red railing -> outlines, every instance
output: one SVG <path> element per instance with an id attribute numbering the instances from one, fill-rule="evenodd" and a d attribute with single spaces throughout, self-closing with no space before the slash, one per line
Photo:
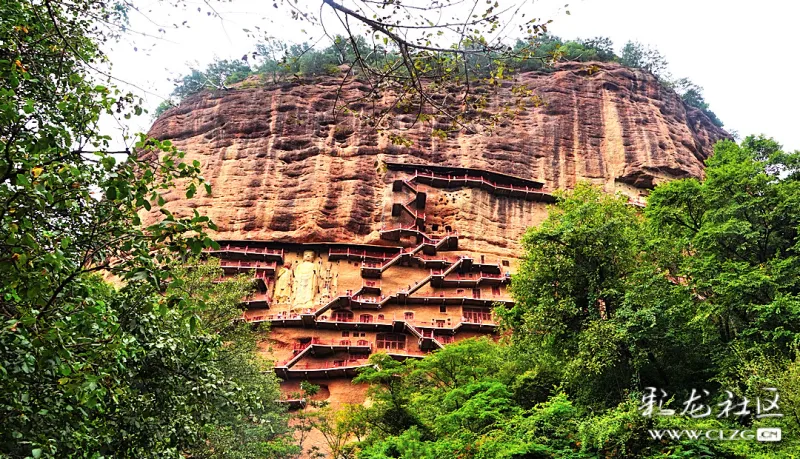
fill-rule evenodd
<path id="1" fill-rule="evenodd" d="M 253 302 L 264 301 L 268 302 L 268 303 L 272 301 L 272 299 L 269 295 L 265 293 L 260 293 L 262 294 L 255 294 L 247 296 L 243 301 L 244 303 Z"/>
<path id="2" fill-rule="evenodd" d="M 402 223 L 398 223 L 394 224 L 383 224 L 380 231 L 390 231 L 399 229 L 413 231 L 417 232 L 423 235 L 427 238 L 431 240 L 435 240 L 434 237 L 442 237 L 458 236 L 458 231 L 453 231 L 445 232 L 440 234 L 438 233 L 435 235 L 429 235 L 417 229 L 416 224 L 403 225 Z"/>
<path id="3" fill-rule="evenodd" d="M 333 314 L 330 318 L 326 315 L 318 317 L 316 321 L 329 322 L 352 323 L 373 323 L 376 321 L 374 317 L 366 318 L 361 316 L 357 317 L 339 315 Z"/>
<path id="4" fill-rule="evenodd" d="M 370 258 L 389 259 L 395 257 L 398 253 L 393 253 L 379 252 L 364 250 L 345 248 L 329 248 L 329 255 L 338 255 L 357 256 Z"/>
<path id="5" fill-rule="evenodd" d="M 481 273 L 476 273 L 476 275 L 462 274 L 457 274 L 453 277 L 449 276 L 444 279 L 447 280 L 473 280 L 477 281 L 483 278 L 492 279 L 503 279 L 510 278 L 510 275 L 505 274 Z"/>
<path id="6" fill-rule="evenodd" d="M 242 260 L 220 260 L 220 267 L 223 269 L 235 269 L 248 270 L 252 269 L 257 271 L 266 270 L 275 270 L 277 266 L 277 262 L 248 261 Z"/>
<path id="7" fill-rule="evenodd" d="M 299 319 L 302 317 L 298 314 L 294 313 L 279 313 L 277 314 L 263 314 L 255 316 L 245 316 L 245 321 L 250 322 L 269 321 L 282 320 L 286 320 Z"/>
<path id="8" fill-rule="evenodd" d="M 446 256 L 442 254 L 431 255 L 427 255 L 420 253 L 415 255 L 415 257 L 425 260 L 434 261 L 443 261 L 454 262 L 458 261 L 463 257 L 459 256 Z"/>
<path id="9" fill-rule="evenodd" d="M 429 354 L 427 352 L 415 349 L 409 349 L 405 347 L 400 349 L 394 348 L 395 349 L 389 348 L 379 348 L 380 351 L 384 351 L 389 354 L 400 355 L 425 356 Z"/>
<path id="10" fill-rule="evenodd" d="M 346 367 L 363 366 L 368 364 L 368 359 L 348 359 L 344 360 L 338 360 L 323 362 L 303 362 L 293 365 L 290 370 L 319 370 L 341 368 Z"/>
<path id="11" fill-rule="evenodd" d="M 303 350 L 312 344 L 313 341 L 305 343 L 294 343 L 293 346 L 293 351 L 301 351 Z"/>
<path id="12" fill-rule="evenodd" d="M 499 184 L 496 182 L 490 181 L 481 176 L 460 175 L 421 173 L 417 171 L 414 177 L 419 177 L 452 181 L 456 180 L 473 181 L 481 182 L 483 184 L 489 185 L 497 189 L 507 189 L 513 191 L 521 191 L 539 193 L 549 193 L 549 190 L 543 187 L 517 186 L 516 187 L 512 184 Z"/>
<path id="13" fill-rule="evenodd" d="M 426 220 L 426 216 L 425 212 L 420 213 L 419 211 L 412 210 L 409 206 L 408 204 L 401 203 L 401 204 L 405 209 L 408 213 L 416 219 L 419 219 Z M 416 199 L 415 197 L 414 200 Z"/>
<path id="14" fill-rule="evenodd" d="M 357 296 L 359 297 L 354 297 L 353 296 L 352 301 L 363 303 L 367 303 L 374 304 L 380 303 L 384 298 L 383 296 L 379 297 L 365 297 Z"/>
<path id="15" fill-rule="evenodd" d="M 493 294 L 491 298 L 484 298 L 472 296 L 471 290 L 468 292 L 436 292 L 426 295 L 428 296 L 413 297 L 416 298 L 450 298 L 471 299 L 489 301 L 505 301 L 503 298 L 504 295 L 495 295 Z"/>
<path id="16" fill-rule="evenodd" d="M 487 319 L 487 318 L 471 316 L 462 316 L 461 323 L 474 324 L 496 325 L 496 322 L 491 317 Z"/>
<path id="17" fill-rule="evenodd" d="M 244 247 L 230 244 L 226 244 L 224 245 L 220 245 L 219 249 L 208 248 L 204 251 L 211 252 L 230 252 L 260 254 L 268 254 L 284 256 L 284 249 L 272 249 L 264 247 L 250 247 L 246 245 Z"/>
<path id="18" fill-rule="evenodd" d="M 354 345 L 352 340 L 345 338 L 322 339 L 315 337 L 308 342 L 304 343 L 294 343 L 292 346 L 292 355 L 278 364 L 277 366 L 285 366 L 290 362 L 298 357 L 298 355 L 312 345 L 327 346 L 338 346 L 361 347 L 368 347 L 371 352 L 373 345 L 367 340 L 357 340 Z"/>
<path id="19" fill-rule="evenodd" d="M 421 232 L 417 229 L 416 224 L 403 225 L 401 222 L 396 224 L 392 224 L 388 225 L 384 224 L 381 228 L 381 231 L 390 231 L 399 229 L 412 231 Z"/>
<path id="20" fill-rule="evenodd" d="M 371 347 L 371 343 L 366 340 L 357 340 L 354 345 L 352 340 L 345 338 L 334 338 L 322 340 L 321 338 L 316 337 L 312 339 L 311 344 L 319 345 L 340 346 L 354 346 Z"/>

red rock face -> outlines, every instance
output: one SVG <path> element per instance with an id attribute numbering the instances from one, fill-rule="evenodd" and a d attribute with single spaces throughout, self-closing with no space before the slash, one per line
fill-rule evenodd
<path id="1" fill-rule="evenodd" d="M 341 79 L 324 78 L 309 84 L 294 83 L 278 87 L 235 90 L 194 95 L 156 121 L 150 134 L 160 139 L 170 139 L 192 159 L 201 161 L 214 195 L 185 201 L 177 191 L 168 196 L 167 208 L 180 214 L 196 208 L 217 222 L 220 239 L 252 239 L 291 242 L 323 242 L 380 243 L 379 228 L 391 221 L 392 182 L 408 174 L 386 169 L 385 162 L 443 165 L 503 173 L 544 183 L 547 189 L 572 188 L 578 180 L 588 180 L 611 192 L 620 191 L 634 197 L 662 180 L 703 175 L 703 161 L 711 153 L 713 142 L 729 136 L 698 110 L 686 107 L 675 94 L 664 89 L 651 75 L 612 64 L 567 63 L 548 73 L 519 74 L 516 82 L 526 84 L 544 103 L 527 103 L 510 119 L 480 133 L 452 132 L 443 139 L 431 134 L 434 129 L 450 129 L 448 118 L 434 115 L 430 121 L 414 123 L 416 114 L 396 110 L 388 121 L 391 131 L 412 140 L 412 146 L 397 146 L 358 117 L 332 113 Z M 461 232 L 463 248 L 514 257 L 523 231 L 546 216 L 546 204 L 498 196 L 469 187 L 443 191 L 428 198 L 426 225 L 449 226 Z M 475 92 L 488 95 L 490 112 L 513 100 L 509 84 L 499 88 L 478 87 Z M 342 98 L 355 101 L 368 87 L 355 80 L 344 84 Z M 369 104 L 350 105 L 350 109 L 371 110 Z M 455 103 L 456 95 L 445 96 L 442 103 Z"/>

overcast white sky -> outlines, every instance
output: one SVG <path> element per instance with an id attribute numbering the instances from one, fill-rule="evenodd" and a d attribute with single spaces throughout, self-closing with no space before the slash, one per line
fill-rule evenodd
<path id="1" fill-rule="evenodd" d="M 800 87 L 797 83 L 800 61 L 794 53 L 800 43 L 796 23 L 800 16 L 800 2 L 788 0 L 733 1 L 717 0 L 574 0 L 564 9 L 565 0 L 541 0 L 531 5 L 529 16 L 552 18 L 551 32 L 564 38 L 606 36 L 612 38 L 618 50 L 629 39 L 656 46 L 668 59 L 672 76 L 689 78 L 704 88 L 706 99 L 725 125 L 743 135 L 763 133 L 775 138 L 789 150 L 800 149 L 800 130 L 797 125 L 797 110 L 800 105 Z M 110 53 L 115 76 L 143 88 L 148 107 L 152 109 L 171 92 L 173 85 L 168 80 L 187 71 L 191 64 L 204 66 L 214 58 L 237 58 L 252 50 L 256 40 L 247 36 L 243 28 L 254 30 L 256 25 L 269 35 L 288 41 L 315 41 L 320 35 L 319 31 L 288 19 L 285 11 L 272 8 L 273 0 L 235 0 L 222 4 L 213 4 L 224 20 L 207 16 L 208 8 L 203 1 L 188 1 L 186 11 L 164 6 L 155 0 L 149 2 L 134 2 L 150 19 L 136 13 L 131 14 L 131 29 L 153 33 L 162 25 L 167 31 L 162 40 L 133 35 L 135 42 L 118 43 Z M 131 131 L 147 130 L 151 117 L 145 116 L 130 122 Z M 175 28 L 172 24 L 181 24 L 185 19 L 189 28 Z"/>

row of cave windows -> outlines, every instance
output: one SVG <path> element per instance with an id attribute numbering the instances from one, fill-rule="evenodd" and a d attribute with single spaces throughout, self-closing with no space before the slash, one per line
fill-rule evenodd
<path id="1" fill-rule="evenodd" d="M 378 333 L 376 337 L 376 346 L 380 349 L 405 349 L 406 343 L 406 336 L 402 334 L 390 333 Z M 366 334 L 363 332 L 358 332 L 342 331 L 340 335 L 344 338 L 365 338 Z M 366 345 L 370 342 L 364 339 L 356 340 L 357 346 Z M 352 341 L 348 340 L 343 340 L 339 343 L 350 345 Z"/>
<path id="2" fill-rule="evenodd" d="M 472 289 L 472 297 L 477 299 L 481 299 L 481 288 Z M 501 292 L 500 291 L 500 287 L 496 286 L 491 286 L 492 296 L 499 296 Z M 456 289 L 456 295 L 460 295 L 465 293 L 465 289 Z M 348 296 L 353 294 L 353 290 L 349 289 L 346 291 Z M 375 282 L 367 282 L 367 286 L 375 286 Z M 445 306 L 440 307 L 440 312 L 446 312 Z M 474 277 L 470 273 L 469 278 Z"/>
<path id="3" fill-rule="evenodd" d="M 509 261 L 507 260 L 502 260 L 502 266 L 505 267 L 509 267 Z M 351 265 L 356 266 L 360 266 L 362 262 L 360 261 L 352 261 Z M 468 274 L 468 278 L 472 278 L 476 273 L 466 273 Z M 481 263 L 484 263 L 484 259 L 482 254 L 481 259 Z M 337 265 L 338 264 L 340 260 L 336 260 Z"/>
<path id="4" fill-rule="evenodd" d="M 491 320 L 492 316 L 491 310 L 487 308 L 463 308 L 463 317 L 470 319 Z M 332 318 L 335 321 L 339 321 L 344 322 L 353 320 L 354 315 L 352 311 L 337 311 L 333 313 Z M 371 323 L 373 320 L 373 314 L 361 314 L 359 317 L 359 323 Z M 414 312 L 406 311 L 404 314 L 404 320 L 414 320 Z M 385 318 L 384 314 L 377 314 L 377 320 L 384 320 Z M 440 306 L 440 313 L 446 313 L 446 306 Z"/>
<path id="5" fill-rule="evenodd" d="M 318 260 L 318 263 L 322 261 L 321 257 L 322 253 L 317 253 L 315 250 L 314 255 Z M 510 265 L 509 260 L 502 260 L 501 262 L 502 266 L 507 267 Z M 298 258 L 302 259 L 303 255 L 302 250 L 297 253 Z M 360 266 L 361 261 L 354 261 L 352 264 L 355 266 Z M 484 261 L 483 255 L 481 255 L 481 263 L 485 262 Z M 438 230 L 434 227 L 434 231 Z M 339 260 L 336 260 L 338 265 Z"/>
<path id="6" fill-rule="evenodd" d="M 333 313 L 332 318 L 335 321 L 348 321 L 352 320 L 354 316 L 352 312 L 348 311 L 338 311 Z M 364 323 L 371 323 L 373 319 L 373 314 L 361 314 L 359 317 L 359 322 Z M 414 312 L 404 312 L 404 320 L 413 320 L 414 316 Z M 377 320 L 384 320 L 385 318 L 384 314 L 377 314 Z M 440 312 L 446 312 L 446 307 L 440 307 Z"/>
<path id="7" fill-rule="evenodd" d="M 385 333 L 379 333 L 376 338 L 376 346 L 378 349 L 399 350 L 405 349 L 406 345 L 406 336 L 401 334 Z M 342 331 L 342 338 L 348 338 L 352 337 L 356 338 L 361 337 L 365 337 L 364 333 L 353 332 L 351 336 L 349 331 Z M 450 343 L 454 342 L 454 338 L 452 336 L 444 335 L 436 335 L 437 339 L 444 343 Z M 364 339 L 360 339 L 356 341 L 356 345 L 361 346 L 365 346 L 369 344 L 369 341 Z M 351 341 L 349 340 L 341 340 L 339 344 L 346 345 L 351 345 Z"/>

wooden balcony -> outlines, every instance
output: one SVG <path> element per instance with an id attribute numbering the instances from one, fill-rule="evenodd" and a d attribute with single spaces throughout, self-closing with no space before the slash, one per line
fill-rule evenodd
<path id="1" fill-rule="evenodd" d="M 245 315 L 244 320 L 249 323 L 258 323 L 267 322 L 274 326 L 295 327 L 299 327 L 303 326 L 302 314 L 292 313 L 279 313 L 277 314 L 271 314 Z"/>
<path id="2" fill-rule="evenodd" d="M 351 259 L 352 260 L 369 260 L 373 262 L 384 262 L 393 258 L 403 250 L 399 247 L 387 248 L 383 251 L 378 248 L 364 248 L 360 246 L 348 246 L 344 247 L 333 247 L 329 248 L 328 256 L 329 260 Z"/>
<path id="3" fill-rule="evenodd" d="M 332 362 L 329 364 L 322 364 L 300 363 L 290 368 L 282 367 L 275 367 L 275 371 L 278 376 L 285 379 L 313 379 L 352 378 L 356 376 L 361 369 L 369 366 L 368 359 L 361 359 L 354 362 L 349 361 L 336 367 Z"/>
<path id="4" fill-rule="evenodd" d="M 378 331 L 391 331 L 391 320 L 379 319 L 375 313 L 370 320 L 363 320 L 360 316 L 356 317 L 344 317 L 332 315 L 331 316 L 325 315 L 317 317 L 315 324 L 316 328 L 326 329 L 345 330 Z"/>
<path id="5" fill-rule="evenodd" d="M 451 288 L 455 287 L 476 288 L 482 285 L 499 286 L 510 283 L 511 275 L 490 273 L 469 273 L 463 274 L 459 273 L 455 273 L 439 279 L 436 284 L 432 283 L 435 287 Z"/>
<path id="6" fill-rule="evenodd" d="M 251 271 L 273 275 L 277 267 L 277 263 L 273 261 L 269 262 L 263 261 L 231 260 L 224 259 L 220 261 L 220 266 L 226 274 L 236 274 Z"/>
<path id="7" fill-rule="evenodd" d="M 253 280 L 256 287 L 259 292 L 264 293 L 268 292 L 268 285 L 272 283 L 272 275 L 266 272 L 262 271 L 254 271 L 253 274 Z M 231 277 L 240 273 L 234 272 L 228 272 L 219 278 L 212 281 L 215 283 L 219 283 L 231 280 Z"/>
<path id="8" fill-rule="evenodd" d="M 227 242 L 221 241 L 219 249 L 208 248 L 204 250 L 207 253 L 217 256 L 233 259 L 260 260 L 267 261 L 274 261 L 282 264 L 284 260 L 284 249 L 275 249 L 264 247 L 253 246 L 246 243 Z"/>
<path id="9" fill-rule="evenodd" d="M 444 188 L 472 187 L 483 189 L 495 195 L 515 197 L 533 201 L 548 202 L 555 202 L 556 200 L 550 191 L 537 184 L 515 185 L 512 183 L 503 183 L 496 180 L 490 180 L 482 176 L 466 174 L 442 174 L 426 172 L 417 172 L 412 179 L 420 183 L 425 183 L 435 187 Z"/>
<path id="10" fill-rule="evenodd" d="M 270 296 L 267 292 L 261 292 L 247 296 L 242 302 L 246 309 L 269 309 L 271 300 L 272 300 Z"/>
<path id="11" fill-rule="evenodd" d="M 514 302 L 506 297 L 502 296 L 480 297 L 468 296 L 464 293 L 450 292 L 440 292 L 434 296 L 410 296 L 404 299 L 404 304 L 413 305 L 454 305 L 483 306 L 492 307 L 496 302 L 506 306 L 513 306 Z"/>

